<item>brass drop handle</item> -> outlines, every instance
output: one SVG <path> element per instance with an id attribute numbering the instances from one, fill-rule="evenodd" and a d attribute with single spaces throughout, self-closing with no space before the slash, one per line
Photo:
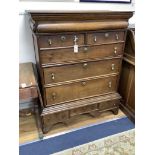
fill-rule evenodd
<path id="1" fill-rule="evenodd" d="M 120 39 L 119 38 L 119 35 L 117 33 L 116 35 L 116 40 Z"/>
<path id="2" fill-rule="evenodd" d="M 89 64 L 85 63 L 83 64 L 83 68 L 85 68 L 86 69 L 88 65 Z"/>
<path id="3" fill-rule="evenodd" d="M 115 64 L 112 64 L 111 66 L 111 70 L 115 70 Z"/>
<path id="4" fill-rule="evenodd" d="M 114 54 L 117 54 L 117 47 L 114 47 Z"/>
<path id="5" fill-rule="evenodd" d="M 97 37 L 95 35 L 94 37 L 94 42 L 98 41 L 97 40 Z"/>
<path id="6" fill-rule="evenodd" d="M 88 47 L 84 47 L 84 51 L 87 52 L 88 51 Z"/>
<path id="7" fill-rule="evenodd" d="M 67 40 L 66 39 L 66 37 L 65 36 L 61 36 L 61 41 Z"/>
<path id="8" fill-rule="evenodd" d="M 87 85 L 86 84 L 85 80 L 84 82 L 83 80 L 81 84 L 83 85 L 81 86 L 83 86 Z"/>
<path id="9" fill-rule="evenodd" d="M 48 44 L 51 45 L 52 45 L 52 40 L 50 39 L 48 39 Z"/>
<path id="10" fill-rule="evenodd" d="M 108 38 L 109 37 L 109 33 L 105 33 L 105 38 Z"/>
<path id="11" fill-rule="evenodd" d="M 53 72 L 51 75 L 51 79 L 54 80 L 55 78 L 55 74 Z"/>
<path id="12" fill-rule="evenodd" d="M 54 91 L 52 94 L 52 99 L 55 100 L 56 98 L 56 93 Z"/>
<path id="13" fill-rule="evenodd" d="M 112 82 L 108 82 L 110 83 L 108 85 L 110 89 L 112 86 Z"/>

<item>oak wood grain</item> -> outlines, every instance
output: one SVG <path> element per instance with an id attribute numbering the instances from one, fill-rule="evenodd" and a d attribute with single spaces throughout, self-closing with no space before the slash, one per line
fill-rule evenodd
<path id="1" fill-rule="evenodd" d="M 115 43 L 117 44 L 103 45 L 89 46 L 79 47 L 79 51 L 78 53 L 74 53 L 74 49 L 73 47 L 65 48 L 59 49 L 61 48 L 55 49 L 51 49 L 40 51 L 40 63 L 44 65 L 45 66 L 48 64 L 56 64 L 70 62 L 84 61 L 89 61 L 93 59 L 103 59 L 107 57 L 115 57 L 121 55 L 123 55 L 123 43 L 118 43 L 120 44 Z"/>
<path id="2" fill-rule="evenodd" d="M 67 12 L 63 11 L 58 12 L 56 11 L 52 12 L 28 11 L 30 24 L 33 34 L 37 62 L 41 83 L 41 88 L 44 101 L 41 114 L 43 126 L 43 132 L 45 133 L 52 129 L 54 124 L 61 122 L 67 125 L 76 115 L 80 115 L 84 113 L 88 113 L 96 117 L 100 115 L 100 113 L 108 110 L 113 111 L 114 115 L 118 114 L 120 98 L 112 98 L 113 94 L 117 94 L 117 90 L 121 68 L 120 65 L 122 61 L 126 36 L 126 32 L 129 18 L 133 15 L 133 12 L 122 12 L 100 11 Z M 111 94 L 108 102 L 104 101 L 100 101 L 102 94 L 105 98 L 106 94 Z M 109 67 L 112 65 L 111 62 L 116 63 L 116 70 L 111 71 Z M 81 69 L 81 65 L 85 67 L 90 65 L 90 68 Z M 117 58 L 121 62 L 114 62 Z M 103 103 L 103 105 L 101 104 L 99 109 L 99 103 Z M 76 107 L 78 103 L 80 106 Z M 51 77 L 53 81 L 50 80 Z M 96 99 L 96 101 L 92 100 Z"/>

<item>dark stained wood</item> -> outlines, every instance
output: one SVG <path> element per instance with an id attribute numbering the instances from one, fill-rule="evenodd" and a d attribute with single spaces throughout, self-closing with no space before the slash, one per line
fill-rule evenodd
<path id="1" fill-rule="evenodd" d="M 63 64 L 69 62 L 73 62 L 85 60 L 85 61 L 89 61 L 92 59 L 96 59 L 94 60 L 101 59 L 102 59 L 106 57 L 115 57 L 121 55 L 123 55 L 123 48 L 124 43 L 119 43 L 114 44 L 101 45 L 93 46 L 89 46 L 79 47 L 79 51 L 78 53 L 74 53 L 74 49 L 73 47 L 67 48 L 63 48 L 61 49 L 59 48 L 51 50 L 46 50 L 40 51 L 40 60 L 43 65 L 47 64 L 58 63 L 56 64 L 64 62 L 63 63 Z"/>
<path id="2" fill-rule="evenodd" d="M 54 124 L 62 122 L 62 123 L 66 124 L 76 116 L 82 114 L 88 113 L 93 116 L 99 116 L 101 112 L 109 110 L 116 114 L 118 113 L 119 105 L 121 97 L 117 94 L 117 90 L 123 55 L 126 36 L 126 29 L 128 25 L 128 19 L 132 16 L 133 12 L 112 12 L 108 11 L 76 12 L 40 12 L 28 11 L 30 19 L 30 25 L 33 32 L 35 49 L 37 61 L 39 75 L 41 82 L 41 88 L 44 102 L 41 113 L 42 127 L 44 133 L 48 132 Z M 74 50 L 77 48 L 78 46 L 78 50 Z"/>
<path id="3" fill-rule="evenodd" d="M 55 113 L 50 116 L 51 115 L 45 115 L 43 118 L 44 125 L 47 126 L 51 123 L 52 124 L 59 123 L 57 122 L 62 122 L 67 119 L 69 119 L 69 112 L 67 111 L 60 111 L 62 112 Z"/>
<path id="4" fill-rule="evenodd" d="M 80 34 L 76 33 L 74 34 L 62 34 L 52 35 L 40 36 L 39 39 L 39 44 L 40 48 L 50 48 L 61 47 L 72 46 L 76 43 L 74 41 L 76 36 L 77 39 L 76 42 L 78 45 L 84 45 L 84 34 Z"/>
<path id="5" fill-rule="evenodd" d="M 77 99 L 84 98 L 92 96 L 99 95 L 110 92 L 115 92 L 116 90 L 117 76 L 111 76 L 109 77 L 103 77 L 95 79 L 88 79 L 82 80 L 78 82 L 74 82 L 69 84 L 64 84 L 47 88 L 45 89 L 46 93 L 46 99 L 47 99 L 46 103 L 47 105 L 60 104 L 60 103 L 69 101 Z"/>
<path id="6" fill-rule="evenodd" d="M 108 108 L 111 109 L 112 108 L 113 110 L 113 107 L 117 107 L 115 108 L 119 107 L 119 102 L 121 101 L 117 100 L 112 100 L 114 101 L 109 101 L 102 103 L 99 104 L 99 109 L 102 110 L 107 110 Z"/>
<path id="7" fill-rule="evenodd" d="M 109 32 L 107 31 L 105 32 L 101 33 L 103 32 L 89 33 L 87 35 L 87 41 L 89 45 L 93 45 L 105 43 L 111 43 L 115 42 L 124 41 L 125 36 L 125 32 L 121 31 L 117 31 Z"/>
<path id="8" fill-rule="evenodd" d="M 54 12 L 50 11 L 45 13 L 46 12 L 28 11 L 29 15 L 30 13 L 31 27 L 34 32 L 38 32 L 42 33 L 49 32 L 58 32 L 67 31 L 65 32 L 72 31 L 80 31 L 95 30 L 112 29 L 116 29 L 127 28 L 128 24 L 128 20 L 133 14 L 133 12 L 121 12 L 101 11 L 97 11 L 71 12 L 67 12 L 63 11 L 59 12 Z"/>
<path id="9" fill-rule="evenodd" d="M 125 52 L 123 61 L 123 65 L 120 82 L 119 91 L 122 96 L 122 101 L 121 108 L 129 117 L 134 123 L 135 121 L 135 41 L 134 30 L 129 29 L 127 35 L 127 39 L 125 48 Z"/>
<path id="10" fill-rule="evenodd" d="M 74 110 L 70 110 L 70 115 L 71 117 L 77 115 L 87 113 L 94 111 L 96 111 L 98 109 L 98 105 L 96 104 L 92 104 L 94 105 L 88 105 L 83 107 L 72 109 Z"/>
<path id="11" fill-rule="evenodd" d="M 122 59 L 118 58 L 114 58 L 116 59 L 108 59 L 100 61 L 93 61 L 74 64 L 62 65 L 50 67 L 44 68 L 44 74 L 45 84 L 49 84 L 54 83 L 67 81 L 79 79 L 95 76 L 99 76 L 101 75 L 115 73 L 119 73 L 121 62 Z"/>
<path id="12" fill-rule="evenodd" d="M 99 116 L 101 112 L 109 110 L 111 110 L 116 114 L 118 111 L 119 101 L 121 98 L 119 94 L 118 93 L 114 93 L 112 94 L 108 94 L 96 97 L 92 97 L 87 99 L 71 102 L 67 104 L 61 104 L 56 106 L 52 106 L 43 110 L 42 116 L 43 128 L 43 132 L 46 133 L 52 128 L 54 124 L 61 122 L 63 123 L 67 123 L 69 119 L 72 119 L 72 117 L 82 114 L 88 113 L 93 116 Z"/>
<path id="13" fill-rule="evenodd" d="M 117 11 L 110 11 L 96 10 L 92 10 L 86 11 L 88 10 L 78 11 L 64 11 L 66 10 L 60 11 L 43 11 L 31 10 L 27 10 L 27 11 L 30 15 L 33 22 L 42 21 L 56 21 L 66 21 L 68 20 L 73 21 L 80 20 L 78 21 L 85 20 L 93 20 L 91 21 L 97 20 L 101 20 L 105 19 L 110 20 L 110 19 L 115 20 L 113 19 L 118 20 L 122 19 L 127 20 L 132 17 L 133 13 L 134 12 L 128 11 L 121 12 Z"/>
<path id="14" fill-rule="evenodd" d="M 65 32 L 72 31 L 70 32 L 75 31 L 82 31 L 95 30 L 110 29 L 108 28 L 112 29 L 116 28 L 114 29 L 126 28 L 128 24 L 128 22 L 126 21 L 114 21 L 116 22 L 110 21 L 108 21 L 104 22 L 106 21 L 99 22 L 101 21 L 93 22 L 87 21 L 85 22 L 78 22 L 70 23 L 72 22 L 64 23 L 44 23 L 46 24 L 39 23 L 37 27 L 37 32 L 47 33 L 48 32 L 63 32 L 61 31 Z"/>

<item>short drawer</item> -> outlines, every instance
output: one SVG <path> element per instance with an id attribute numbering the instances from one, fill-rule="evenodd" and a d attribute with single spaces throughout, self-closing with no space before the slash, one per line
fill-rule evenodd
<path id="1" fill-rule="evenodd" d="M 91 96 L 94 96 L 110 92 L 114 92 L 116 91 L 117 81 L 117 76 L 108 76 L 110 77 L 105 77 L 94 79 L 88 79 L 84 81 L 80 81 L 69 83 L 68 83 L 61 85 L 53 85 L 52 87 L 46 88 L 45 87 L 46 98 L 46 102 L 47 106 L 57 104 L 63 103 L 64 102 L 76 100 L 76 99 L 87 98 Z"/>
<path id="2" fill-rule="evenodd" d="M 60 112 L 55 113 L 51 114 L 50 114 L 43 116 L 43 119 L 44 125 L 48 125 L 47 126 L 52 123 L 55 124 L 53 123 L 63 122 L 63 121 L 68 119 L 69 117 L 69 112 L 67 111 L 62 111 Z"/>
<path id="3" fill-rule="evenodd" d="M 99 109 L 97 108 L 97 104 L 92 104 L 94 105 L 89 105 L 82 107 L 71 110 L 70 111 L 70 116 L 73 116 L 86 113 Z"/>
<path id="4" fill-rule="evenodd" d="M 121 43 L 117 44 L 101 45 L 93 46 L 89 46 L 79 47 L 78 53 L 74 53 L 74 49 L 72 48 L 57 49 L 49 50 L 40 51 L 40 58 L 41 64 L 46 64 L 57 63 L 66 62 L 82 60 L 99 59 L 101 59 L 107 57 L 113 57 L 124 54 L 123 53 L 123 51 L 124 43 Z"/>
<path id="5" fill-rule="evenodd" d="M 87 36 L 87 42 L 89 45 L 93 45 L 107 43 L 111 43 L 123 41 L 125 40 L 125 32 L 123 31 L 115 32 L 115 31 L 113 32 L 109 31 L 111 32 L 106 31 L 108 32 L 102 32 L 88 33 Z"/>
<path id="6" fill-rule="evenodd" d="M 38 43 L 39 41 L 39 48 L 42 49 L 51 48 L 62 47 L 73 46 L 75 43 L 79 45 L 84 45 L 84 35 L 82 34 L 58 34 L 60 35 L 55 35 L 43 36 L 39 36 Z"/>
<path id="7" fill-rule="evenodd" d="M 107 101 L 99 104 L 99 109 L 101 110 L 105 110 L 114 108 L 119 106 L 120 101 L 118 100 L 114 100 L 110 101 Z"/>
<path id="8" fill-rule="evenodd" d="M 47 84 L 61 82 L 73 80 L 90 77 L 103 75 L 105 74 L 118 73 L 120 70 L 121 60 L 120 58 L 116 58 L 114 59 L 106 60 L 90 62 L 87 62 L 75 64 L 66 65 L 56 66 L 45 68 L 44 69 L 44 76 L 45 84 Z"/>

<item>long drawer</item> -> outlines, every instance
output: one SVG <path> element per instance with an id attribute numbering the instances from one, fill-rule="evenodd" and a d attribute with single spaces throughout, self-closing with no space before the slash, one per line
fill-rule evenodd
<path id="1" fill-rule="evenodd" d="M 44 79 L 45 84 L 48 84 L 60 82 L 73 80 L 90 77 L 95 76 L 103 75 L 106 74 L 117 73 L 120 71 L 121 59 L 119 58 L 114 58 L 116 59 L 105 60 L 88 62 L 73 64 L 67 65 L 63 65 L 50 67 L 44 68 Z"/>
<path id="2" fill-rule="evenodd" d="M 118 76 L 111 76 L 107 77 L 103 77 L 96 79 L 88 79 L 84 81 L 80 81 L 66 84 L 60 85 L 53 85 L 52 87 L 46 88 L 45 87 L 46 98 L 46 102 L 47 106 L 57 104 L 59 104 L 63 102 L 71 101 L 77 99 L 93 96 L 116 91 L 117 81 Z"/>
<path id="3" fill-rule="evenodd" d="M 107 57 L 113 57 L 124 54 L 123 53 L 123 51 L 124 43 L 118 43 L 114 44 L 109 44 L 103 45 L 89 46 L 79 47 L 78 52 L 79 53 L 74 53 L 74 49 L 73 47 L 69 48 L 66 48 L 47 50 L 40 51 L 40 58 L 41 64 L 48 64 L 64 62 L 69 62 L 82 60 L 97 59 L 101 59 Z"/>

